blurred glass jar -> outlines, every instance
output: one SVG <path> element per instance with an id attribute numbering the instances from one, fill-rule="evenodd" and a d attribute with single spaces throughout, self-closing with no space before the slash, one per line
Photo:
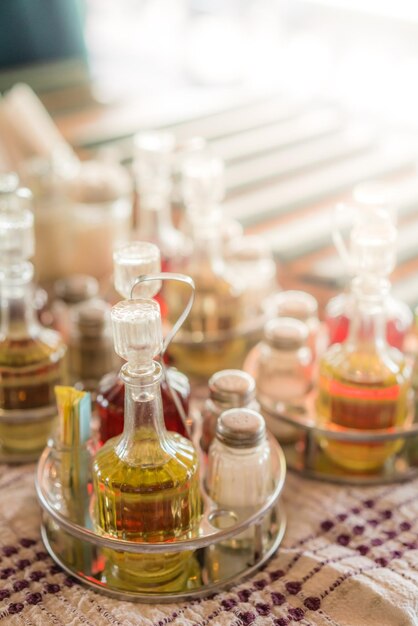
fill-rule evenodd
<path id="1" fill-rule="evenodd" d="M 245 283 L 245 300 L 244 304 L 248 315 L 253 315 L 260 312 L 260 304 L 265 298 L 275 292 L 278 288 L 276 276 L 276 265 L 267 242 L 262 237 L 254 236 L 242 236 L 231 239 L 227 245 L 225 254 L 228 265 L 229 271 Z"/>
<path id="2" fill-rule="evenodd" d="M 317 344 L 320 339 L 320 324 L 318 316 L 318 304 L 316 299 L 310 294 L 304 291 L 292 290 L 287 290 L 273 295 L 267 302 L 266 305 L 272 318 L 284 317 L 296 319 L 306 324 L 309 332 L 308 344 L 315 358 L 321 347 Z"/>
<path id="3" fill-rule="evenodd" d="M 246 408 L 255 410 L 259 410 L 259 405 L 255 397 L 255 383 L 254 378 L 245 372 L 239 370 L 232 369 L 216 372 L 209 380 L 208 385 L 210 394 L 204 405 L 202 412 L 202 435 L 200 443 L 203 450 L 207 452 L 215 436 L 216 426 L 218 418 L 224 411 L 234 408 Z"/>
<path id="4" fill-rule="evenodd" d="M 272 489 L 272 474 L 271 467 L 270 446 L 266 436 L 266 431 L 264 419 L 258 412 L 247 409 L 232 409 L 222 413 L 217 422 L 216 431 L 216 436 L 210 447 L 207 480 L 207 490 L 209 495 L 221 510 L 232 512 L 237 522 L 241 522 L 254 514 L 267 499 Z M 251 539 L 254 535 L 254 528 L 249 528 L 241 533 L 230 542 L 238 547 L 245 547 L 245 541 Z"/>
<path id="5" fill-rule="evenodd" d="M 88 273 L 99 279 L 109 275 L 112 270 L 112 254 L 114 245 L 129 239 L 132 219 L 132 183 L 127 173 L 121 166 L 97 161 L 80 162 L 74 161 L 49 160 L 36 158 L 27 162 L 21 170 L 23 182 L 33 190 L 34 200 L 36 250 L 34 261 L 38 282 L 48 283 L 72 273 Z"/>
<path id="6" fill-rule="evenodd" d="M 72 274 L 55 282 L 53 290 L 55 298 L 51 306 L 51 311 L 54 328 L 60 332 L 66 343 L 68 343 L 70 333 L 72 312 L 74 308 L 78 307 L 81 303 L 89 301 L 97 297 L 99 292 L 99 285 L 97 280 L 91 276 L 80 274 Z"/>
<path id="7" fill-rule="evenodd" d="M 85 391 L 96 392 L 99 383 L 103 376 L 118 366 L 119 360 L 114 350 L 113 340 L 110 323 L 110 305 L 100 300 L 92 300 L 81 304 L 72 311 L 72 325 L 69 340 L 69 369 L 70 383 Z"/>
<path id="8" fill-rule="evenodd" d="M 268 321 L 265 327 L 263 341 L 258 344 L 248 356 L 244 368 L 250 367 L 256 382 L 256 394 L 269 430 L 281 441 L 293 440 L 297 434 L 297 430 L 280 419 L 277 415 L 286 411 L 286 405 L 291 405 L 293 410 L 303 409 L 304 403 L 313 383 L 313 354 L 308 344 L 309 336 L 309 330 L 306 324 L 298 320 L 284 317 Z"/>

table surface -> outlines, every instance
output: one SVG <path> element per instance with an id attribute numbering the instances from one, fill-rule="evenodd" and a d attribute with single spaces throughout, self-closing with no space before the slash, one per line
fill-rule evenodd
<path id="1" fill-rule="evenodd" d="M 46 554 L 39 533 L 40 514 L 34 491 L 34 465 L 14 467 L 2 465 L 0 469 L 0 622 L 12 626 L 84 625 L 213 626 L 230 624 L 283 626 L 293 624 L 329 626 L 418 626 L 418 499 L 416 495 L 418 481 L 379 487 L 353 487 L 314 482 L 289 473 L 282 503 L 288 518 L 288 529 L 278 554 L 253 579 L 210 599 L 177 605 L 143 605 L 116 601 L 88 590 L 67 576 Z M 215 152 L 227 160 L 225 213 L 241 220 L 250 232 L 262 232 L 269 241 L 280 264 L 280 284 L 312 291 L 322 305 L 345 279 L 331 244 L 331 214 L 335 202 L 344 198 L 355 183 L 372 178 L 382 178 L 394 183 L 399 201 L 401 236 L 399 250 L 400 263 L 394 275 L 395 292 L 413 305 L 418 303 L 417 255 L 416 238 L 418 231 L 418 178 L 415 168 L 416 151 L 410 137 L 384 129 L 371 129 L 366 120 L 355 120 L 335 104 L 290 102 L 280 95 L 258 99 L 237 109 L 232 106 L 217 113 L 175 122 L 174 129 L 180 139 L 197 134 L 206 135 Z M 56 115 L 64 132 L 86 155 L 101 145 L 97 116 L 81 115 Z M 132 154 L 130 131 L 117 130 L 112 143 L 128 161 Z"/>
<path id="2" fill-rule="evenodd" d="M 34 465 L 18 467 L 0 466 L 0 486 L 2 497 L 0 508 L 0 622 L 11 626 L 115 625 L 173 626 L 262 625 L 281 626 L 291 624 L 331 626 L 410 626 L 418 624 L 418 514 L 417 481 L 405 484 L 369 488 L 343 487 L 307 480 L 289 473 L 282 503 L 288 518 L 287 532 L 278 553 L 267 566 L 250 580 L 213 598 L 174 605 L 146 605 L 117 601 L 88 590 L 66 575 L 45 552 L 39 534 L 40 514 L 34 488 Z"/>

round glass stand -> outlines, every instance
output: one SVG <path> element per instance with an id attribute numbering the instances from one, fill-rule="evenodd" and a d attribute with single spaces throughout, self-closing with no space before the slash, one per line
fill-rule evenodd
<path id="1" fill-rule="evenodd" d="M 295 434 L 291 441 L 282 445 L 288 468 L 310 478 L 342 484 L 369 485 L 385 484 L 410 480 L 418 476 L 418 414 L 408 425 L 382 430 L 367 430 L 347 429 L 341 430 L 337 428 L 316 425 L 315 404 L 315 390 L 307 396 L 303 404 L 294 405 L 279 403 L 272 405 L 261 404 L 262 413 L 267 415 L 270 419 L 293 427 Z M 328 458 L 323 448 L 335 441 L 339 445 L 372 447 L 391 446 L 395 450 L 380 467 L 372 471 L 358 471 L 341 467 Z"/>
<path id="2" fill-rule="evenodd" d="M 207 380 L 212 374 L 223 369 L 240 368 L 248 351 L 261 339 L 266 322 L 273 316 L 272 311 L 261 306 L 258 314 L 242 323 L 234 329 L 215 332 L 189 332 L 182 330 L 176 335 L 169 347 L 168 352 L 175 366 L 192 378 Z"/>
<path id="3" fill-rule="evenodd" d="M 39 457 L 54 428 L 57 416 L 57 409 L 55 405 L 45 407 L 20 411 L 21 410 L 6 410 L 0 409 L 0 463 L 13 464 L 17 464 L 28 463 L 36 461 Z"/>
<path id="4" fill-rule="evenodd" d="M 274 480 L 271 494 L 266 502 L 251 516 L 238 522 L 234 511 L 219 509 L 207 495 L 202 484 L 203 515 L 196 537 L 161 543 L 143 543 L 121 540 L 95 532 L 91 513 L 92 509 L 91 502 L 86 501 L 85 510 L 78 514 L 83 523 L 75 523 L 67 514 L 62 499 L 56 496 L 57 474 L 54 468 L 54 451 L 47 447 L 39 461 L 36 478 L 37 495 L 43 510 L 42 535 L 45 546 L 52 558 L 68 573 L 95 590 L 120 599 L 144 602 L 172 602 L 203 597 L 236 584 L 255 573 L 276 551 L 284 535 L 286 523 L 280 499 L 285 480 L 286 464 L 282 449 L 276 441 L 271 440 L 271 455 Z M 130 560 L 150 555 L 177 553 L 187 551 L 192 555 L 185 566 L 181 579 L 170 585 L 137 589 L 133 585 L 127 586 L 111 574 L 111 555 L 126 555 Z"/>

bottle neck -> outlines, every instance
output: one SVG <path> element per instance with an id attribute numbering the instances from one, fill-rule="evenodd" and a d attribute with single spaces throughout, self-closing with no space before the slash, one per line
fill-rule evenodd
<path id="1" fill-rule="evenodd" d="M 148 240 L 158 241 L 161 234 L 169 230 L 174 229 L 171 213 L 171 209 L 170 196 L 162 193 L 145 194 L 140 197 L 140 211 L 139 224 L 141 235 Z"/>
<path id="2" fill-rule="evenodd" d="M 220 275 L 224 273 L 225 265 L 222 253 L 222 243 L 220 235 L 220 224 L 217 228 L 211 223 L 206 225 L 203 223 L 193 225 L 193 253 L 192 258 L 193 268 L 198 272 L 210 269 L 216 274 Z"/>
<path id="3" fill-rule="evenodd" d="M 385 304 L 388 291 L 385 283 L 380 290 L 378 284 L 375 293 L 363 293 L 357 288 L 353 289 L 353 304 L 352 317 L 350 321 L 350 329 L 347 343 L 351 348 L 369 352 L 378 352 L 384 350 L 388 347 L 386 340 L 386 313 Z"/>
<path id="4" fill-rule="evenodd" d="M 40 326 L 36 316 L 33 304 L 34 299 L 33 295 L 34 290 L 32 282 L 33 272 L 33 266 L 29 263 L 24 263 L 16 264 L 0 269 L 0 292 L 1 312 L 0 335 L 2 339 L 8 338 L 12 338 L 16 339 L 35 336 L 38 333 Z"/>
<path id="5" fill-rule="evenodd" d="M 128 364 L 123 365 L 120 376 L 125 386 L 124 430 L 117 447 L 117 455 L 130 464 L 145 466 L 163 463 L 171 454 L 170 441 L 165 426 L 163 414 L 161 391 L 160 387 L 162 376 L 161 366 L 154 361 L 148 370 L 132 370 Z"/>

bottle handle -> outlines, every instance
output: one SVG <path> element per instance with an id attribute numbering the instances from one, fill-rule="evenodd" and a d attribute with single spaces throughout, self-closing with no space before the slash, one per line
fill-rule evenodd
<path id="1" fill-rule="evenodd" d="M 141 283 L 153 280 L 170 280 L 183 283 L 189 286 L 191 290 L 191 295 L 184 309 L 167 335 L 164 341 L 161 353 L 161 357 L 163 357 L 169 345 L 188 316 L 194 303 L 195 295 L 195 284 L 192 278 L 187 275 L 167 272 L 152 274 L 145 274 L 136 278 L 131 290 L 131 298 L 133 298 L 135 288 Z M 187 416 L 178 394 L 170 383 L 166 367 L 163 358 L 161 358 L 161 365 L 163 373 L 168 389 L 185 428 L 186 432 L 191 440 L 191 431 Z"/>
<path id="2" fill-rule="evenodd" d="M 183 311 L 178 318 L 165 338 L 161 355 L 164 355 L 169 345 L 190 313 L 195 297 L 195 285 L 193 279 L 187 275 L 168 272 L 160 272 L 162 273 L 145 274 L 137 277 L 131 289 L 131 299 L 133 299 L 135 288 L 142 283 L 154 280 L 165 281 L 170 280 L 183 283 L 189 286 L 191 290 L 191 295 Z"/>

